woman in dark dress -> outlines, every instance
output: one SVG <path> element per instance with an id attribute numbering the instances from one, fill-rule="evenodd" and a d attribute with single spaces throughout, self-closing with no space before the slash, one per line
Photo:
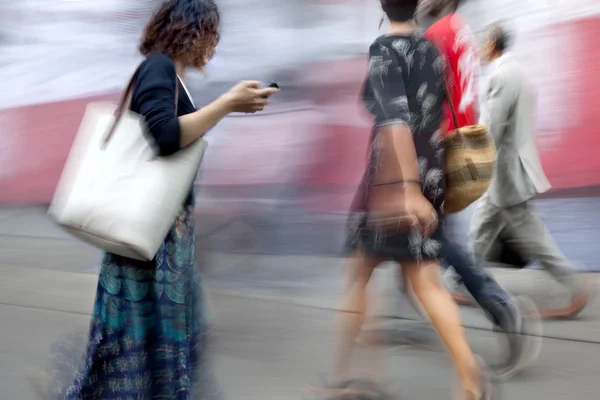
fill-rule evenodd
<path id="1" fill-rule="evenodd" d="M 412 19 L 419 0 L 381 0 L 382 6 L 391 23 L 389 34 L 377 38 L 370 47 L 370 64 L 363 94 L 364 105 L 374 118 L 374 127 L 369 153 L 368 166 L 351 210 L 348 244 L 352 258 L 342 309 L 355 312 L 351 314 L 341 314 L 338 326 L 338 345 L 332 379 L 339 381 L 347 371 L 354 342 L 361 328 L 366 308 L 366 288 L 374 268 L 386 260 L 401 263 L 404 281 L 411 285 L 416 296 L 446 345 L 459 372 L 465 398 L 470 400 L 488 398 L 489 392 L 482 383 L 476 360 L 468 345 L 457 306 L 441 283 L 439 263 L 442 241 L 444 190 L 444 153 L 440 142 L 439 131 L 442 121 L 442 105 L 444 100 L 443 61 L 434 46 L 416 31 Z"/>
<path id="2" fill-rule="evenodd" d="M 75 341 L 58 343 L 49 378 L 52 384 L 40 390 L 42 395 L 63 400 L 173 399 L 184 400 L 207 398 L 214 393 L 207 380 L 205 361 L 207 325 L 200 277 L 196 268 L 194 249 L 194 192 L 193 186 L 171 229 L 152 261 L 142 262 L 107 253 L 102 262 L 85 354 L 78 366 L 74 379 L 68 370 L 77 346 Z M 212 0 L 171 0 L 164 2 L 145 29 L 140 50 L 146 58 L 133 76 L 130 109 L 144 117 L 151 140 L 155 143 L 159 156 L 167 157 L 199 139 L 229 113 L 236 112 L 252 113 L 262 110 L 267 103 L 267 97 L 277 89 L 263 88 L 255 81 L 242 82 L 213 102 L 197 110 L 183 82 L 187 68 L 202 69 L 213 55 L 218 41 L 219 15 L 217 7 Z"/>

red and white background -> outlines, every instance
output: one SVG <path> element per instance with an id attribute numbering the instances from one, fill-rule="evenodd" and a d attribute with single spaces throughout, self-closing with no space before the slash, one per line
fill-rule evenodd
<path id="1" fill-rule="evenodd" d="M 380 14 L 377 1 L 230 0 L 221 2 L 225 26 L 218 54 L 205 77 L 191 76 L 191 87 L 200 87 L 211 80 L 223 82 L 266 75 L 271 71 L 302 65 L 304 79 L 312 80 L 315 99 L 273 107 L 276 114 L 257 117 L 228 119 L 209 136 L 211 147 L 203 167 L 202 183 L 211 186 L 262 187 L 282 185 L 302 186 L 321 211 L 343 211 L 361 172 L 369 124 L 357 103 L 357 95 L 367 62 L 362 54 L 376 33 Z M 134 50 L 142 25 L 156 2 L 125 0 L 22 0 L 0 4 L 0 204 L 48 204 L 88 101 L 114 98 L 140 59 Z M 600 185 L 600 115 L 596 98 L 600 88 L 600 2 L 596 0 L 468 0 L 461 11 L 476 32 L 497 19 L 507 20 L 517 32 L 516 54 L 527 64 L 538 93 L 537 134 L 543 165 L 557 195 L 569 191 L 593 194 Z M 198 104 L 209 100 L 193 89 Z M 286 113 L 284 109 L 303 109 Z M 246 17 L 249 9 L 254 17 Z"/>

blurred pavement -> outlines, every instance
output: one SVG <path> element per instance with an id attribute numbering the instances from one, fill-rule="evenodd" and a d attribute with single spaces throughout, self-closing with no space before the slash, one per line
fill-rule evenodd
<path id="1" fill-rule="evenodd" d="M 227 399 L 303 399 L 302 385 L 318 382 L 317 375 L 327 371 L 331 350 L 331 331 L 343 265 L 342 258 L 310 256 L 232 254 L 205 252 L 201 259 L 209 295 L 215 339 L 214 345 L 216 373 Z M 46 220 L 42 208 L 6 209 L 0 212 L 0 316 L 3 328 L 0 343 L 0 392 L 6 400 L 31 400 L 33 396 L 25 379 L 24 368 L 42 364 L 52 342 L 62 334 L 86 329 L 95 291 L 97 267 L 100 254 L 97 250 L 73 240 Z M 594 304 L 575 321 L 554 321 L 545 323 L 545 341 L 540 358 L 530 370 L 502 387 L 504 399 L 517 400 L 535 397 L 553 400 L 571 399 L 592 400 L 598 399 L 600 364 L 600 304 Z M 454 383 L 449 363 L 444 353 L 408 347 L 397 347 L 378 354 L 386 364 L 387 377 L 391 387 L 400 399 L 448 399 Z M 381 268 L 376 275 L 373 295 L 380 300 L 371 312 L 371 323 L 388 326 L 409 327 L 414 316 L 395 289 L 395 271 L 391 268 Z M 513 292 L 531 294 L 540 305 L 550 305 L 566 301 L 566 297 L 541 271 L 492 269 L 502 284 Z M 463 308 L 464 321 L 474 348 L 483 354 L 493 354 L 499 347 L 489 324 L 475 308 Z M 598 275 L 591 274 L 590 279 L 598 280 Z"/>

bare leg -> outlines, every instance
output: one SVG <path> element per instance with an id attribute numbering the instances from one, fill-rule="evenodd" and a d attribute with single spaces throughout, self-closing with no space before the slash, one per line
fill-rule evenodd
<path id="1" fill-rule="evenodd" d="M 404 274 L 411 286 L 416 296 L 442 340 L 448 349 L 460 376 L 463 390 L 468 399 L 478 399 L 481 392 L 480 382 L 477 363 L 468 343 L 462 324 L 460 314 L 457 306 L 441 282 L 439 263 L 431 261 L 419 263 L 413 261 L 402 263 Z"/>
<path id="2" fill-rule="evenodd" d="M 409 303 L 418 314 L 422 318 L 428 322 L 431 322 L 426 312 L 414 293 L 414 290 L 406 274 L 406 269 L 400 268 L 402 279 L 401 291 L 405 296 Z"/>
<path id="3" fill-rule="evenodd" d="M 383 260 L 375 258 L 364 258 L 362 254 L 357 252 L 352 258 L 346 276 L 346 280 L 336 324 L 335 335 L 336 342 L 334 349 L 334 363 L 331 378 L 334 381 L 340 380 L 347 374 L 355 343 L 364 322 L 367 305 L 367 285 L 371 277 L 373 271 Z"/>

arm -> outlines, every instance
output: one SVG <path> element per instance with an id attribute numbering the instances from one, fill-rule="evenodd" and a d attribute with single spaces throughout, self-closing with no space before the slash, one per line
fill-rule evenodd
<path id="1" fill-rule="evenodd" d="M 212 103 L 193 113 L 180 117 L 175 116 L 175 86 L 178 82 L 174 64 L 166 55 L 153 55 L 144 62 L 139 70 L 134 89 L 134 100 L 137 104 L 140 112 L 145 118 L 149 132 L 152 136 L 159 150 L 159 155 L 163 156 L 170 155 L 187 146 L 198 139 L 214 126 L 231 111 L 231 103 L 226 96 L 222 96 Z"/>
<path id="2" fill-rule="evenodd" d="M 416 152 L 410 128 L 404 125 L 394 124 L 381 127 L 378 134 L 381 141 L 382 149 L 380 161 L 380 168 L 377 175 L 377 182 L 390 182 L 396 180 L 419 182 L 420 178 Z M 418 185 L 412 185 L 411 186 L 418 187 Z"/>
<path id="3" fill-rule="evenodd" d="M 370 67 L 368 81 L 375 99 L 377 108 L 375 121 L 378 132 L 373 145 L 379 150 L 379 162 L 376 179 L 378 183 L 397 180 L 419 180 L 419 172 L 416 152 L 409 123 L 410 118 L 402 70 L 403 66 L 390 48 L 386 49 L 375 42 L 370 49 Z M 418 187 L 417 185 L 408 185 Z"/>
<path id="4" fill-rule="evenodd" d="M 496 143 L 499 141 L 507 126 L 509 117 L 514 101 L 513 97 L 510 92 L 509 87 L 503 74 L 496 74 L 490 78 L 487 96 L 487 117 L 490 131 Z"/>
<path id="5" fill-rule="evenodd" d="M 179 117 L 180 131 L 181 131 L 180 140 L 180 147 L 185 147 L 194 142 L 211 129 L 233 110 L 231 108 L 231 103 L 225 95 L 224 95 L 202 108 L 196 112 Z"/>

